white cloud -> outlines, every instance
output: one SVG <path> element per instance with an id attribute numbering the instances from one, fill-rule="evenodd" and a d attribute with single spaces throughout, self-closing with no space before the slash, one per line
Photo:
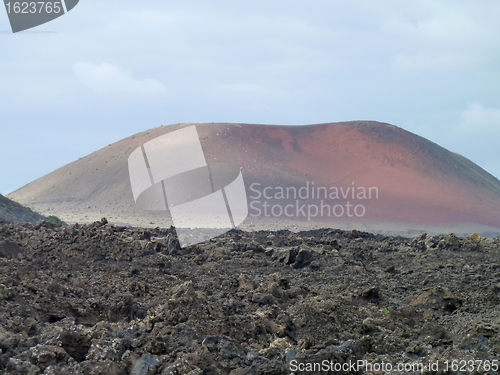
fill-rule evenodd
<path id="1" fill-rule="evenodd" d="M 479 103 L 475 102 L 469 104 L 466 110 L 461 113 L 461 121 L 459 125 L 459 131 L 475 132 L 481 132 L 482 135 L 487 134 L 491 135 L 500 133 L 500 109 L 493 107 L 486 107 Z"/>
<path id="2" fill-rule="evenodd" d="M 458 70 L 478 62 L 478 58 L 472 55 L 464 55 L 451 52 L 449 53 L 421 53 L 408 55 L 406 54 L 402 54 L 394 56 L 392 66 L 398 70 L 409 71 L 442 71 L 444 72 L 452 70 Z"/>
<path id="3" fill-rule="evenodd" d="M 500 160 L 498 156 L 498 140 L 500 136 L 500 109 L 493 107 L 487 107 L 478 102 L 472 102 L 459 114 L 455 123 L 455 127 L 446 132 L 443 125 L 435 130 L 441 133 L 442 142 L 451 150 L 459 153 L 476 163 L 493 175 L 500 179 Z"/>
<path id="4" fill-rule="evenodd" d="M 486 106 L 479 102 L 471 102 L 460 110 L 447 113 L 443 113 L 440 117 L 428 122 L 426 126 L 419 124 L 406 125 L 406 129 L 410 129 L 420 135 L 444 147 L 453 152 L 456 152 L 468 158 L 497 178 L 500 178 L 500 160 L 498 150 L 498 139 L 500 139 L 500 108 Z"/>
<path id="5" fill-rule="evenodd" d="M 93 90 L 97 93 L 105 95 L 113 94 L 114 95 L 135 95 L 139 96 L 146 95 L 153 95 L 164 94 L 168 92 L 166 86 L 162 83 L 153 79 L 140 79 L 134 78 L 131 72 L 119 66 L 108 63 L 95 64 L 83 62 L 78 62 L 73 65 L 73 72 L 82 83 Z"/>
<path id="6" fill-rule="evenodd" d="M 471 68 L 494 67 L 498 59 L 497 48 L 497 42 L 500 37 L 500 25 L 497 21 L 500 10 L 500 3 L 492 0 L 484 0 L 480 2 L 442 0 L 444 1 L 424 1 L 404 3 L 386 2 L 385 6 L 381 6 L 378 15 L 380 26 L 380 30 L 388 39 L 392 49 L 392 67 L 397 70 L 404 71 L 443 71 L 447 72 Z"/>

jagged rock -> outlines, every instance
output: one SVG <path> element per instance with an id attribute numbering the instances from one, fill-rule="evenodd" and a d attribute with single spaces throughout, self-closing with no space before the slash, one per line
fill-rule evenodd
<path id="1" fill-rule="evenodd" d="M 452 313 L 460 307 L 462 303 L 461 299 L 457 298 L 450 290 L 449 288 L 437 287 L 425 291 L 415 297 L 409 299 L 414 306 L 423 306 L 448 313 Z"/>
<path id="2" fill-rule="evenodd" d="M 500 331 L 496 312 L 500 295 L 497 277 L 500 266 L 500 240 L 471 235 L 465 238 L 454 236 L 420 236 L 413 239 L 327 229 L 300 233 L 282 232 L 231 232 L 197 245 L 181 249 L 173 228 L 161 229 L 125 228 L 99 222 L 88 225 L 16 224 L 0 221 L 0 241 L 23 251 L 0 257 L 0 373 L 6 375 L 29 374 L 149 375 L 156 374 L 289 374 L 291 360 L 300 363 L 325 360 L 340 363 L 351 360 L 388 361 L 395 363 L 403 358 L 419 359 L 426 362 L 440 358 L 462 359 L 472 357 L 493 360 L 500 349 Z"/>
<path id="3" fill-rule="evenodd" d="M 148 353 L 141 356 L 139 360 L 136 361 L 131 371 L 131 375 L 145 375 L 150 374 L 155 372 L 151 371 L 156 368 L 159 363 L 159 357 Z"/>
<path id="4" fill-rule="evenodd" d="M 16 242 L 10 241 L 0 241 L 0 257 L 7 258 L 12 258 L 17 256 L 17 255 L 22 253 L 23 251 L 22 247 L 17 244 Z"/>

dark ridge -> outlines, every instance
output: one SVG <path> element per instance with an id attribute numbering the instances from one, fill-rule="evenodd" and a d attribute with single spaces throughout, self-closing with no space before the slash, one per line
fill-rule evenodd
<path id="1" fill-rule="evenodd" d="M 7 198 L 0 194 L 0 219 L 2 219 L 14 222 L 28 222 L 35 223 L 44 220 L 45 218 L 44 216 L 31 210 L 31 209 L 24 206 Z"/>

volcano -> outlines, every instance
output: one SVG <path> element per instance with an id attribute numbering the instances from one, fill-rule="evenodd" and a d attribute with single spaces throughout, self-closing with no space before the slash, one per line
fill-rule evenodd
<path id="1" fill-rule="evenodd" d="M 150 226 L 169 226 L 172 222 L 168 212 L 146 212 L 133 195 L 128 167 L 128 160 L 133 151 L 150 141 L 167 133 L 195 125 L 207 164 L 231 162 L 239 167 L 244 180 L 248 203 L 248 216 L 241 228 L 266 229 L 328 227 L 400 234 L 453 232 L 495 234 L 500 232 L 500 181 L 465 157 L 449 151 L 426 139 L 390 124 L 371 121 L 344 122 L 299 126 L 261 125 L 226 123 L 178 124 L 150 129 L 121 140 L 42 177 L 8 195 L 8 197 L 39 212 L 55 214 L 67 222 L 90 222 L 106 216 L 109 221 L 119 224 Z"/>

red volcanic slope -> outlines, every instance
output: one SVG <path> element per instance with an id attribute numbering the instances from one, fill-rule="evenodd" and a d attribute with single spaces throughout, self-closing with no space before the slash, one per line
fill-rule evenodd
<path id="1" fill-rule="evenodd" d="M 223 132 L 225 141 L 223 146 L 218 142 L 212 142 L 205 149 L 217 158 L 229 160 L 239 157 L 239 161 L 245 169 L 245 180 L 262 182 L 262 186 L 304 186 L 307 181 L 314 181 L 316 186 L 351 186 L 378 187 L 379 199 L 362 203 L 367 207 L 365 219 L 394 222 L 447 223 L 453 222 L 476 223 L 500 228 L 500 181 L 460 155 L 452 153 L 421 137 L 391 125 L 373 122 L 351 122 L 305 126 L 230 126 Z"/>
<path id="2" fill-rule="evenodd" d="M 304 126 L 280 126 L 218 123 L 196 125 L 201 139 L 207 162 L 233 162 L 241 166 L 247 190 L 252 195 L 249 188 L 252 183 L 259 183 L 261 187 L 300 187 L 313 182 L 316 186 L 335 187 L 377 187 L 378 198 L 361 202 L 366 208 L 366 215 L 359 220 L 371 223 L 379 222 L 405 224 L 421 223 L 430 227 L 439 223 L 472 223 L 500 229 L 500 181 L 464 157 L 449 151 L 423 138 L 392 125 L 376 122 L 358 121 Z M 127 167 L 127 159 L 131 152 L 145 142 L 163 134 L 193 124 L 179 124 L 170 126 L 154 128 L 127 138 L 53 172 L 10 194 L 10 198 L 44 212 L 49 207 L 65 219 L 81 222 L 99 215 L 115 216 L 122 222 L 135 223 L 133 219 L 138 215 L 131 192 Z"/>

